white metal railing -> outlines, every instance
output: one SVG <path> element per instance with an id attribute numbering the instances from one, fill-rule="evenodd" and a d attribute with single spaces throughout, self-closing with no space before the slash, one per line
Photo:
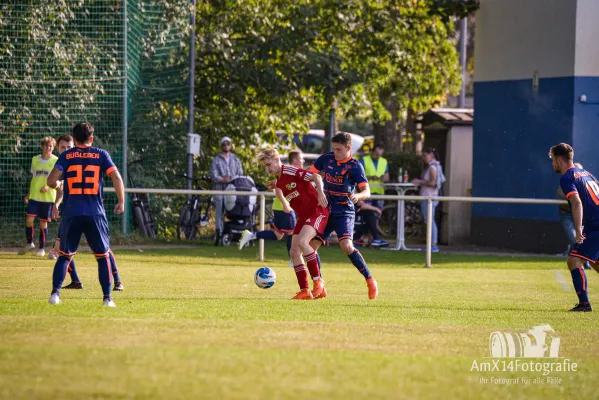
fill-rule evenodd
<path id="1" fill-rule="evenodd" d="M 403 209 L 405 205 L 405 201 L 427 201 L 426 254 L 426 267 L 431 267 L 432 249 L 432 227 L 431 223 L 432 219 L 433 201 L 446 202 L 492 203 L 515 204 L 562 205 L 568 202 L 564 200 L 520 198 L 500 198 L 478 197 L 466 197 L 444 196 L 436 197 L 405 195 L 372 195 L 370 199 L 377 200 L 396 200 L 398 203 L 398 210 L 403 216 Z M 172 195 L 229 196 L 233 195 L 240 196 L 260 196 L 260 213 L 259 220 L 260 230 L 264 230 L 265 220 L 265 197 L 275 197 L 273 192 L 224 191 L 220 190 L 192 190 L 170 189 L 126 188 L 124 192 L 129 193 L 164 195 Z M 264 239 L 259 239 L 259 260 L 264 261 Z M 103 189 L 107 192 L 114 192 L 114 188 L 107 187 Z M 405 223 L 398 218 L 398 225 Z"/>

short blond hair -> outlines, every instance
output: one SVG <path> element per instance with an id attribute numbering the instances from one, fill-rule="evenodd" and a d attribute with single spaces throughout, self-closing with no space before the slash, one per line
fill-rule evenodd
<path id="1" fill-rule="evenodd" d="M 44 146 L 45 146 L 51 143 L 53 146 L 54 148 L 56 145 L 56 141 L 53 137 L 49 136 L 45 136 L 47 137 L 42 138 L 41 145 Z"/>
<path id="2" fill-rule="evenodd" d="M 257 163 L 262 163 L 270 159 L 275 159 L 280 157 L 278 151 L 273 147 L 267 147 L 267 148 L 261 151 L 256 158 Z"/>

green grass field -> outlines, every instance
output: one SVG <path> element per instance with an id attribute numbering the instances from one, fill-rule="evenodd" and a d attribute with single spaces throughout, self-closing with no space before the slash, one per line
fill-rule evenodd
<path id="1" fill-rule="evenodd" d="M 77 291 L 62 290 L 60 306 L 46 304 L 51 288 L 52 261 L 0 253 L 0 399 L 128 398 L 307 399 L 510 399 L 597 398 L 599 390 L 594 379 L 599 367 L 599 327 L 595 313 L 566 313 L 577 302 L 564 259 L 479 256 L 433 255 L 434 269 L 423 269 L 424 254 L 362 250 L 380 287 L 380 298 L 369 302 L 364 280 L 337 247 L 321 251 L 329 298 L 317 301 L 290 301 L 298 288 L 293 270 L 288 268 L 283 244 L 267 245 L 267 264 L 277 270 L 277 285 L 264 291 L 253 284 L 253 272 L 264 263 L 256 261 L 256 249 L 217 248 L 206 246 L 191 249 L 115 251 L 126 292 L 114 293 L 117 309 L 103 308 L 94 258 L 83 252 L 75 259 L 86 289 Z M 473 362 L 489 362 L 489 335 L 494 331 L 524 331 L 539 324 L 550 324 L 561 338 L 560 356 L 578 364 L 577 371 L 550 373 L 514 371 L 471 372 Z M 588 273 L 591 300 L 596 297 L 599 281 L 594 270 Z M 526 378 L 531 382 L 508 385 L 494 382 L 492 378 Z"/>

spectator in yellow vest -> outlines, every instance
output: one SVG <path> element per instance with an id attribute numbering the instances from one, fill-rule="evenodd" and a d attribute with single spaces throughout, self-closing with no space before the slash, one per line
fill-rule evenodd
<path id="1" fill-rule="evenodd" d="M 378 195 L 384 195 L 384 190 L 382 184 L 389 181 L 389 169 L 387 160 L 383 157 L 384 149 L 381 144 L 376 144 L 372 149 L 369 155 L 364 156 L 360 161 L 363 167 L 370 186 L 371 194 Z M 383 206 L 383 200 L 372 200 L 372 205 L 382 210 Z"/>

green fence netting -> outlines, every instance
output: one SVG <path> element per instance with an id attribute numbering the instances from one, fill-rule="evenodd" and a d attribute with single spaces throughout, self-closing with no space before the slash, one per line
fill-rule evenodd
<path id="1" fill-rule="evenodd" d="M 151 187 L 181 187 L 185 185 L 174 178 L 174 174 L 185 171 L 189 69 L 188 45 L 189 39 L 189 17 L 181 14 L 181 10 L 189 10 L 189 2 L 185 0 L 168 2 L 143 0 L 114 1 L 100 0 L 73 0 L 52 2 L 20 0 L 0 3 L 0 243 L 17 244 L 24 240 L 25 197 L 29 187 L 31 158 L 41 152 L 41 139 L 46 136 L 57 137 L 70 131 L 75 123 L 87 120 L 95 126 L 96 134 L 95 145 L 109 150 L 119 168 L 123 170 L 123 145 L 127 146 L 128 172 L 136 184 Z M 108 212 L 113 232 L 122 230 L 122 218 Z M 111 211 L 115 195 L 105 194 L 107 209 Z M 50 236 L 56 232 L 57 223 L 51 223 Z M 125 97 L 129 111 L 124 115 Z M 155 207 L 163 207 L 159 200 Z"/>

